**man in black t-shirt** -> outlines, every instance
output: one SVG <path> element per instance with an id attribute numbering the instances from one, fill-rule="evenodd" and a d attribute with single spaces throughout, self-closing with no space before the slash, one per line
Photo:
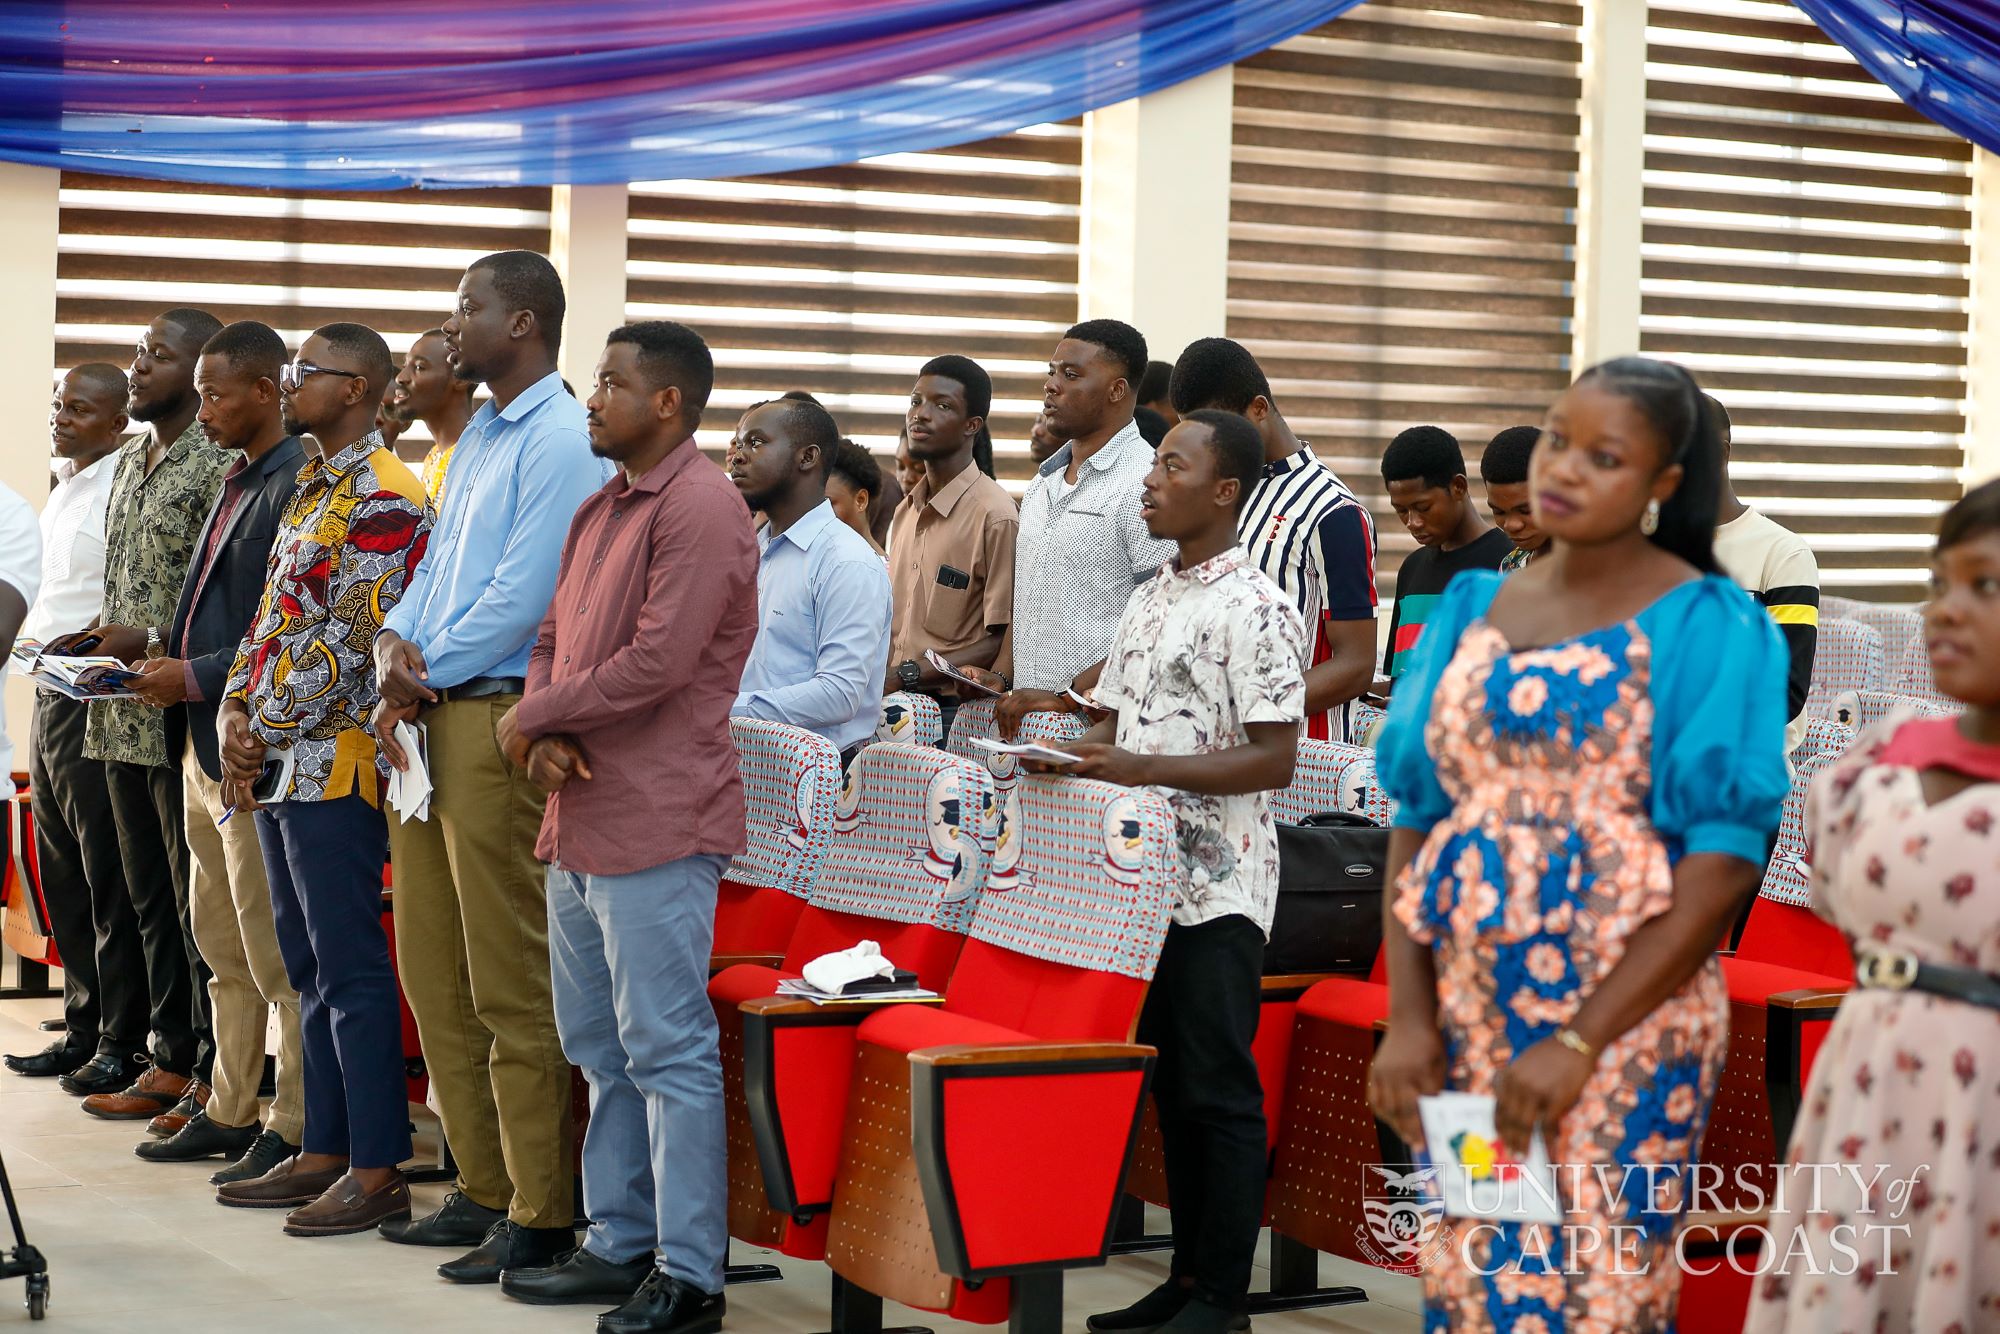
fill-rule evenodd
<path id="1" fill-rule="evenodd" d="M 1514 546 L 1511 539 L 1488 523 L 1470 499 L 1466 467 L 1458 440 L 1439 427 L 1418 425 L 1398 434 L 1383 455 L 1382 472 L 1393 510 L 1419 545 L 1398 570 L 1389 640 L 1383 662 L 1383 675 L 1393 681 L 1405 668 L 1434 606 L 1456 573 L 1474 569 L 1497 569 Z"/>

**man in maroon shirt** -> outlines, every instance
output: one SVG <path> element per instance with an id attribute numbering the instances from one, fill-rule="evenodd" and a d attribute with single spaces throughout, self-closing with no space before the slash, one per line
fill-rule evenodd
<path id="1" fill-rule="evenodd" d="M 555 598 L 532 653 L 524 699 L 499 722 L 502 749 L 551 795 L 536 852 L 549 866 L 548 901 L 556 1019 L 566 1056 L 586 1072 L 593 1105 L 584 1143 L 585 1210 L 593 1221 L 583 1245 L 558 1266 L 504 1271 L 502 1290 L 525 1301 L 623 1303 L 598 1319 L 600 1334 L 719 1330 L 726 1249 L 724 1112 L 716 1024 L 706 991 L 718 880 L 730 856 L 745 848 L 743 798 L 728 718 L 757 627 L 757 548 L 741 494 L 692 439 L 713 382 L 711 353 L 695 331 L 665 321 L 630 324 L 610 334 L 587 406 L 591 449 L 621 471 L 576 511 L 564 546 Z M 651 1162 L 631 1161 L 643 1145 Z"/>

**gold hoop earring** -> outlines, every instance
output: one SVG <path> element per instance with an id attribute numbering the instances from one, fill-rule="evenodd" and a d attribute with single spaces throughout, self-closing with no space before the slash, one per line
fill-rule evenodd
<path id="1" fill-rule="evenodd" d="M 1661 509 L 1661 505 L 1658 499 L 1653 499 L 1648 502 L 1639 525 L 1642 534 L 1650 537 L 1656 532 L 1659 524 Z"/>

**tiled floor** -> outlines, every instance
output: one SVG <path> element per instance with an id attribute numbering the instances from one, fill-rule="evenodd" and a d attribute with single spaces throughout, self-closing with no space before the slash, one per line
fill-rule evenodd
<path id="1" fill-rule="evenodd" d="M 456 1288 L 431 1272 L 444 1253 L 386 1244 L 372 1235 L 306 1240 L 283 1236 L 278 1213 L 219 1208 L 205 1179 L 216 1165 L 153 1165 L 131 1155 L 142 1125 L 93 1121 L 53 1083 L 0 1073 L 0 1144 L 31 1242 L 46 1253 L 54 1282 L 48 1328 L 56 1334 L 170 1334 L 249 1330 L 304 1334 L 351 1334 L 355 1331 L 590 1331 L 594 1307 L 536 1308 L 509 1301 L 492 1289 Z M 1324 1282 L 1358 1282 L 1370 1291 L 1370 1303 L 1257 1319 L 1260 1334 L 1415 1331 L 1421 1328 L 1416 1282 L 1323 1257 Z M 828 1276 L 824 1266 L 779 1258 L 785 1281 L 731 1289 L 727 1329 L 738 1334 L 802 1334 L 827 1327 Z M 1081 1330 L 1087 1312 L 1125 1305 L 1162 1279 L 1165 1258 L 1151 1253 L 1069 1276 L 1065 1328 Z M 0 1051 L 35 1051 L 48 1040 L 33 1025 L 60 1010 L 54 1001 L 0 1001 Z M 20 1280 L 0 1283 L 0 1329 L 28 1326 Z M 983 1328 L 930 1318 L 920 1320 L 941 1333 Z M 442 1197 L 444 1186 L 419 1187 L 420 1208 Z M 775 1258 L 738 1246 L 733 1259 L 746 1262 Z M 892 1307 L 890 1323 L 919 1323 L 915 1314 Z"/>

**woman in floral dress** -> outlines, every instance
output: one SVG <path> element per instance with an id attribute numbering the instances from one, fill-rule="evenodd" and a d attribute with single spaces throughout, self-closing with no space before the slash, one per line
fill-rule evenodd
<path id="1" fill-rule="evenodd" d="M 1721 444 L 1704 420 L 1693 378 L 1665 363 L 1629 357 L 1590 370 L 1555 403 L 1530 464 L 1536 523 L 1555 539 L 1555 551 L 1515 574 L 1462 573 L 1446 591 L 1378 744 L 1378 773 L 1399 809 L 1389 868 L 1397 875 L 1385 932 L 1391 994 L 1390 1029 L 1370 1075 L 1374 1108 L 1412 1145 L 1422 1144 L 1417 1097 L 1447 1089 L 1497 1096 L 1496 1130 L 1513 1156 L 1541 1129 L 1557 1174 L 1566 1224 L 1457 1225 L 1449 1252 L 1425 1272 L 1426 1330 L 1641 1334 L 1672 1329 L 1680 1276 L 1672 1245 L 1686 1206 L 1684 1172 L 1695 1158 L 1727 1046 L 1728 1001 L 1714 950 L 1756 886 L 1788 785 L 1784 754 L 1786 649 L 1766 614 L 1716 570 L 1710 546 L 1720 482 Z"/>
<path id="2" fill-rule="evenodd" d="M 2000 900 L 2000 482 L 1966 495 L 1943 519 L 1924 631 L 1938 688 L 1969 706 L 1956 718 L 1891 717 L 1870 731 L 1816 782 L 1808 802 L 1815 910 L 1845 931 L 1857 951 L 1857 987 L 1844 1001 L 1817 1059 L 1788 1157 L 1787 1195 L 1770 1222 L 1773 1256 L 1788 1258 L 1760 1280 L 1748 1327 L 1755 1334 L 1971 1334 L 2000 1330 Z M 1812 1172 L 1811 1164 L 1850 1164 L 1861 1174 Z"/>

